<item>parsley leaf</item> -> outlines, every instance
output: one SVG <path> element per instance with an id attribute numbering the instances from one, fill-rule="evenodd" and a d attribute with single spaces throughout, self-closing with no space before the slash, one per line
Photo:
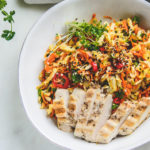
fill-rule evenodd
<path id="1" fill-rule="evenodd" d="M 1 36 L 3 39 L 4 37 L 4 39 L 9 41 L 10 40 L 14 37 L 15 33 L 12 29 L 12 24 L 14 21 L 13 16 L 15 13 L 15 11 L 14 10 L 9 12 L 9 13 L 4 10 L 4 8 L 7 4 L 6 0 L 0 0 L 0 10 L 3 16 L 4 16 L 3 20 L 6 22 L 10 23 L 10 30 L 4 30 Z"/>
<path id="2" fill-rule="evenodd" d="M 15 33 L 15 32 L 7 30 L 4 30 L 1 36 L 3 38 L 7 40 L 10 40 L 14 37 Z"/>
<path id="3" fill-rule="evenodd" d="M 0 0 L 0 10 L 4 8 L 7 4 L 6 0 Z"/>
<path id="4" fill-rule="evenodd" d="M 10 23 L 14 22 L 13 16 L 15 13 L 14 9 L 13 11 L 10 11 L 9 15 L 6 11 L 5 14 L 2 15 L 6 16 L 4 19 L 4 21 L 8 21 Z"/>

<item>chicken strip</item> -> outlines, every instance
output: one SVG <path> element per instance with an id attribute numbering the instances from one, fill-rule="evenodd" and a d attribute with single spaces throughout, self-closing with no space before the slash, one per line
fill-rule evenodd
<path id="1" fill-rule="evenodd" d="M 66 89 L 57 89 L 56 93 L 55 94 L 55 98 L 53 102 L 53 108 L 54 108 L 57 119 L 57 122 L 58 128 L 66 132 L 70 132 L 72 131 L 72 127 L 70 125 L 70 120 L 68 119 L 68 115 L 67 111 L 69 98 L 69 91 Z"/>
<path id="2" fill-rule="evenodd" d="M 81 108 L 85 100 L 85 96 L 86 92 L 83 90 L 79 88 L 75 88 L 73 91 L 73 92 L 70 96 L 68 107 L 69 111 L 68 112 L 70 116 L 70 120 L 71 118 L 73 125 L 72 123 L 72 127 L 75 127 L 77 121 L 80 113 L 81 112 Z"/>
<path id="3" fill-rule="evenodd" d="M 91 114 L 87 123 L 85 139 L 88 141 L 92 142 L 96 142 L 96 136 L 101 127 L 105 124 L 109 117 L 110 117 L 112 108 L 112 95 L 104 96 L 104 94 L 97 93 L 97 96 L 94 102 L 93 109 L 92 113 Z"/>
<path id="4" fill-rule="evenodd" d="M 78 137 L 84 138 L 85 136 L 86 128 L 88 120 L 92 111 L 94 101 L 95 101 L 98 90 L 100 93 L 100 90 L 94 89 L 89 89 L 86 94 L 86 96 L 85 100 L 81 109 L 81 112 L 75 128 L 74 135 Z"/>
<path id="5" fill-rule="evenodd" d="M 129 101 L 125 101 L 124 103 L 120 104 L 120 105 L 116 111 L 116 112 L 112 114 L 103 127 L 101 128 L 96 137 L 96 142 L 99 143 L 108 143 L 115 137 L 116 137 L 119 131 L 120 126 L 121 126 L 126 119 L 133 109 L 133 104 Z"/>
<path id="6" fill-rule="evenodd" d="M 128 135 L 132 133 L 144 120 L 150 116 L 150 98 L 142 98 L 139 102 L 136 107 L 131 113 L 123 124 L 119 130 L 119 135 Z"/>

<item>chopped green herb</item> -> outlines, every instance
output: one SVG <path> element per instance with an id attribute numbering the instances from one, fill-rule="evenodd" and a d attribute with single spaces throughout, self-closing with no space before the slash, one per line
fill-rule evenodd
<path id="1" fill-rule="evenodd" d="M 128 32 L 127 34 L 126 30 L 122 30 L 122 32 L 124 36 L 128 36 Z"/>
<path id="2" fill-rule="evenodd" d="M 52 100 L 54 98 L 54 94 L 52 94 L 50 96 Z"/>
<path id="3" fill-rule="evenodd" d="M 56 54 L 59 55 L 63 52 L 60 51 L 57 51 Z"/>
<path id="4" fill-rule="evenodd" d="M 114 52 L 113 54 L 112 52 L 110 56 L 114 59 L 117 57 L 114 56 Z"/>
<path id="5" fill-rule="evenodd" d="M 133 39 L 132 41 L 135 43 L 138 41 Z"/>
<path id="6" fill-rule="evenodd" d="M 40 89 L 38 89 L 38 96 L 40 96 L 41 98 L 41 94 L 42 90 Z"/>
<path id="7" fill-rule="evenodd" d="M 80 23 L 75 21 L 76 22 L 74 22 L 68 24 L 70 28 L 69 29 L 70 34 L 71 34 L 76 37 L 78 37 L 81 42 L 81 44 L 83 44 L 85 48 L 86 48 L 91 51 L 92 50 L 98 50 L 99 46 L 98 48 L 98 42 L 99 38 L 103 35 L 104 31 L 107 31 L 106 28 L 107 25 L 101 25 L 101 20 L 99 23 L 98 21 L 96 25 L 95 25 L 84 22 Z"/>
<path id="8" fill-rule="evenodd" d="M 40 100 L 41 102 L 42 104 L 43 102 L 42 96 Z"/>
<path id="9" fill-rule="evenodd" d="M 75 83 L 79 83 L 81 79 L 81 74 L 80 76 L 77 72 L 73 72 L 72 77 L 72 82 Z"/>
<path id="10" fill-rule="evenodd" d="M 125 93 L 124 92 L 121 88 L 119 91 L 115 92 L 115 97 L 122 99 L 123 98 Z"/>
<path id="11" fill-rule="evenodd" d="M 114 109 L 118 108 L 119 105 L 114 103 L 112 105 L 112 110 L 114 110 Z"/>
<path id="12" fill-rule="evenodd" d="M 52 88 L 52 90 L 54 93 L 57 89 L 58 88 Z"/>
<path id="13" fill-rule="evenodd" d="M 139 25 L 140 23 L 140 18 L 138 16 L 134 16 L 132 20 L 133 22 Z"/>
<path id="14" fill-rule="evenodd" d="M 138 61 L 134 61 L 133 64 L 137 67 L 139 63 Z"/>

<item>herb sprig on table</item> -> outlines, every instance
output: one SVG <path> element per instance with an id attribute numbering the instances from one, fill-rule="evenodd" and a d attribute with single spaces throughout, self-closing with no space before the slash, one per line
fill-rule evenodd
<path id="1" fill-rule="evenodd" d="M 7 40 L 10 40 L 14 37 L 15 33 L 13 30 L 12 26 L 14 22 L 13 15 L 14 17 L 15 11 L 14 10 L 9 12 L 9 13 L 4 10 L 4 8 L 5 8 L 7 4 L 6 0 L 0 0 L 0 10 L 2 14 L 4 17 L 3 19 L 4 21 L 9 23 L 10 25 L 10 29 L 8 30 L 9 29 L 3 30 L 3 34 L 2 32 L 1 37 Z"/>

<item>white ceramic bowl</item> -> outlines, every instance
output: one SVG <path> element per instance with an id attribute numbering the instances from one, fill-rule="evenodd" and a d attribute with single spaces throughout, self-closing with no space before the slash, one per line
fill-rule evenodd
<path id="1" fill-rule="evenodd" d="M 141 22 L 142 26 L 146 27 L 150 26 L 150 4 L 143 0 L 67 0 L 58 4 L 46 12 L 33 27 L 27 37 L 23 46 L 22 51 L 20 56 L 19 71 L 19 80 L 21 97 L 27 114 L 29 118 L 36 128 L 46 137 L 51 141 L 66 148 L 74 150 L 125 150 L 133 148 L 150 141 L 150 120 L 145 121 L 131 136 L 117 138 L 108 144 L 97 144 L 89 143 L 80 139 L 75 138 L 72 133 L 66 133 L 59 130 L 51 119 L 47 118 L 45 110 L 41 110 L 39 105 L 37 101 L 37 92 L 36 87 L 39 83 L 38 76 L 42 68 L 42 63 L 44 54 L 50 43 L 52 43 L 56 33 L 64 32 L 65 23 L 68 21 L 72 21 L 76 18 L 89 20 L 92 14 L 96 13 L 98 18 L 102 18 L 102 16 L 107 15 L 111 16 L 115 19 L 125 18 L 136 15 L 141 16 Z"/>

